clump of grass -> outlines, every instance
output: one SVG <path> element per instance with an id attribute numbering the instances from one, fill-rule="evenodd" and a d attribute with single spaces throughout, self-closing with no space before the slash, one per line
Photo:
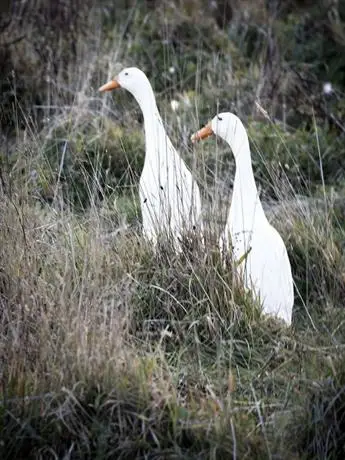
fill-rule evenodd
<path id="1" fill-rule="evenodd" d="M 61 456 L 69 452 L 79 458 L 98 455 L 109 456 L 124 452 L 130 457 L 154 451 L 160 456 L 172 451 L 176 455 L 207 455 L 216 448 L 216 458 L 248 452 L 292 454 L 297 450 L 290 438 L 289 425 L 299 413 L 298 408 L 309 399 L 310 383 L 334 374 L 331 362 L 338 362 L 338 343 L 342 343 L 341 312 L 334 305 L 328 309 L 327 328 L 313 331 L 309 321 L 295 320 L 295 333 L 289 332 L 277 322 L 260 316 L 258 306 L 237 287 L 230 266 L 224 267 L 216 250 L 209 241 L 206 252 L 192 247 L 179 256 L 163 248 L 156 254 L 132 231 L 119 228 L 95 207 L 79 216 L 68 210 L 33 206 L 31 199 L 19 200 L 15 188 L 11 197 L 5 196 L 1 203 L 2 229 L 1 264 L 1 345 L 6 361 L 3 368 L 2 391 L 4 453 L 20 458 L 23 454 L 43 455 L 49 451 Z M 316 240 L 319 229 L 314 224 L 303 233 Z M 289 230 L 295 239 L 301 230 L 296 223 Z M 14 433 L 22 438 L 22 442 L 13 443 Z M 308 310 L 314 320 L 314 311 Z"/>

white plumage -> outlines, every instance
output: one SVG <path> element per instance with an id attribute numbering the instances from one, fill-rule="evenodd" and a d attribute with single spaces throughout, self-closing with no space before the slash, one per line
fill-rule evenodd
<path id="1" fill-rule="evenodd" d="M 294 299 L 293 281 L 290 263 L 285 245 L 280 235 L 275 228 L 271 226 L 266 217 L 260 201 L 253 173 L 248 137 L 245 129 L 239 118 L 230 112 L 216 115 L 211 122 L 192 136 L 192 140 L 202 139 L 214 133 L 224 139 L 230 146 L 235 157 L 236 169 L 233 191 L 232 200 L 225 229 L 220 239 L 220 247 L 228 249 L 232 244 L 232 251 L 235 261 L 244 260 L 236 267 L 246 287 L 253 290 L 261 299 L 264 313 L 280 317 L 290 326 Z"/>
<path id="2" fill-rule="evenodd" d="M 201 235 L 202 230 L 200 190 L 197 184 L 188 168 L 173 146 L 164 128 L 156 103 L 155 97 L 150 83 L 145 74 L 140 69 L 132 67 L 122 70 L 117 77 L 101 87 L 99 91 L 106 91 L 122 87 L 128 90 L 136 99 L 143 113 L 144 121 L 146 151 L 144 165 L 139 184 L 139 191 L 142 214 L 144 236 L 156 245 L 159 236 L 168 237 L 177 251 L 181 249 L 180 241 L 184 233 Z"/>

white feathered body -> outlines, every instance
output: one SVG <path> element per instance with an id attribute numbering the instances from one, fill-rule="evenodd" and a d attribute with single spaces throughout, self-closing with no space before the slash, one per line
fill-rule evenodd
<path id="1" fill-rule="evenodd" d="M 155 244 L 159 236 L 168 237 L 177 251 L 181 249 L 180 239 L 185 234 L 190 235 L 190 231 L 202 239 L 201 204 L 199 188 L 191 173 L 182 159 L 176 151 L 166 133 L 157 107 L 153 89 L 144 72 L 134 66 L 124 69 L 113 79 L 101 87 L 99 91 L 108 91 L 119 88 L 124 88 L 132 94 L 138 103 L 142 111 L 144 119 L 145 141 L 145 161 L 139 184 L 140 203 L 141 205 L 144 236 Z"/>
<path id="2" fill-rule="evenodd" d="M 253 226 L 251 230 L 240 229 L 233 221 L 226 226 L 223 238 L 226 242 L 225 244 L 229 247 L 231 241 L 225 235 L 231 235 L 232 252 L 235 263 L 241 261 L 239 265 L 236 265 L 236 269 L 247 288 L 253 290 L 259 298 L 263 306 L 263 312 L 271 315 L 281 317 L 289 326 L 291 323 L 292 309 L 294 301 L 294 296 L 293 283 L 290 263 L 285 245 L 280 235 L 275 228 L 268 223 L 263 222 L 257 226 Z"/>
<path id="3" fill-rule="evenodd" d="M 220 242 L 222 248 L 232 246 L 232 254 L 238 271 L 246 287 L 253 290 L 260 299 L 263 306 L 263 312 L 271 315 L 278 316 L 290 326 L 294 301 L 293 281 L 290 263 L 285 244 L 277 231 L 267 220 L 259 198 L 253 174 L 248 138 L 244 127 L 240 121 L 235 115 L 231 114 L 231 127 L 224 137 L 232 148 L 236 162 L 236 169 L 231 206 L 226 226 Z"/>
<path id="4" fill-rule="evenodd" d="M 155 242 L 159 235 L 166 236 L 174 241 L 178 247 L 183 234 L 201 232 L 201 202 L 199 188 L 191 173 L 185 163 L 175 150 L 166 134 L 159 116 L 157 115 L 154 121 L 156 143 L 146 142 L 146 153 L 144 167 L 140 178 L 139 189 L 143 223 L 143 232 L 146 237 Z"/>

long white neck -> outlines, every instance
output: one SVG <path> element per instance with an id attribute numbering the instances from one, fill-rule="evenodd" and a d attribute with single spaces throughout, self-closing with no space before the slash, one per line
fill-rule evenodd
<path id="1" fill-rule="evenodd" d="M 155 97 L 151 85 L 147 82 L 148 84 L 142 87 L 136 94 L 132 93 L 139 105 L 142 111 L 144 119 L 145 141 L 146 148 L 145 163 L 156 163 L 159 159 L 159 153 L 161 150 L 160 146 L 168 143 L 168 139 L 157 107 Z"/>
<path id="2" fill-rule="evenodd" d="M 236 127 L 235 135 L 226 139 L 232 149 L 235 158 L 236 168 L 231 207 L 230 206 L 229 222 L 234 232 L 247 231 L 253 230 L 253 227 L 267 220 L 260 201 L 253 173 L 248 137 L 245 129 L 240 121 Z"/>

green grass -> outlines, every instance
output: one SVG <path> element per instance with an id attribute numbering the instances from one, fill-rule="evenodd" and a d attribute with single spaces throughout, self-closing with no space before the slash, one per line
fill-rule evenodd
<path id="1" fill-rule="evenodd" d="M 89 17 L 83 9 L 74 27 L 47 19 L 43 10 L 27 17 L 28 42 L 7 48 L 18 65 L 26 55 L 26 69 L 1 82 L 4 95 L 1 122 L 6 136 L 0 142 L 0 453 L 2 459 L 26 458 L 111 459 L 157 458 L 214 459 L 336 459 L 344 456 L 345 320 L 345 244 L 342 163 L 344 153 L 341 123 L 345 89 L 339 76 L 343 63 L 321 45 L 325 39 L 335 49 L 342 48 L 343 12 L 322 21 L 317 8 L 265 13 L 273 18 L 271 24 L 254 5 L 234 19 L 221 31 L 202 1 L 166 3 L 163 10 L 148 5 L 115 11 L 105 1 L 103 15 L 96 8 Z M 230 263 L 223 267 L 216 243 L 230 203 L 235 164 L 228 146 L 214 138 L 192 147 L 190 135 L 219 110 L 236 111 L 245 122 L 250 137 L 255 175 L 269 218 L 281 233 L 289 252 L 295 284 L 295 302 L 292 328 L 262 315 L 259 306 L 237 281 Z M 141 237 L 137 186 L 145 155 L 141 112 L 132 97 L 124 91 L 99 95 L 97 88 L 126 64 L 143 67 L 153 84 L 167 131 L 196 176 L 202 192 L 207 239 L 206 249 L 188 246 L 176 256 L 167 245 L 155 253 Z M 266 52 L 273 42 L 284 54 L 270 56 L 278 74 L 272 91 Z M 332 69 L 336 93 L 328 99 L 321 93 L 328 63 Z M 46 19 L 52 28 L 46 37 L 57 60 L 50 62 L 48 47 L 35 37 Z M 172 98 L 180 102 L 177 111 L 171 109 Z M 310 26 L 308 13 L 320 21 Z M 313 82 L 307 92 L 301 82 Z M 320 57 L 314 57 L 315 48 L 322 50 Z"/>

